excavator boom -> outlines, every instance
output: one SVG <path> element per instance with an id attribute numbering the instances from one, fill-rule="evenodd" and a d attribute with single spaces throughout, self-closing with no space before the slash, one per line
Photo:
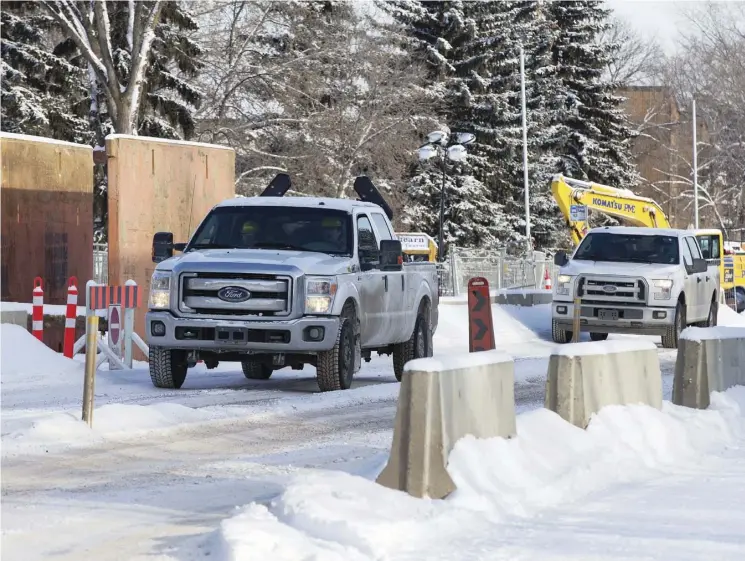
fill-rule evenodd
<path id="1" fill-rule="evenodd" d="M 669 228 L 670 224 L 662 208 L 652 199 L 637 196 L 628 189 L 621 189 L 590 182 L 568 178 L 560 174 L 555 176 L 552 181 L 552 193 L 569 226 L 574 244 L 578 245 L 585 235 L 588 229 L 586 218 L 575 219 L 572 210 L 572 206 L 576 205 L 601 212 L 618 219 L 627 225 L 646 227 Z"/>

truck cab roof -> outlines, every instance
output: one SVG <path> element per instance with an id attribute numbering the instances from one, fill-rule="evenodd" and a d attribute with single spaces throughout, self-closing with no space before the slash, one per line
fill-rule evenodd
<path id="1" fill-rule="evenodd" d="M 365 208 L 371 210 L 375 209 L 384 213 L 383 209 L 378 205 L 372 203 L 347 199 L 343 199 L 320 197 L 263 197 L 256 196 L 252 197 L 237 197 L 233 199 L 228 199 L 220 203 L 214 208 L 223 207 L 262 206 L 270 206 L 274 207 L 279 206 L 308 208 L 315 207 L 321 207 L 349 212 L 353 212 L 355 208 Z"/>
<path id="2" fill-rule="evenodd" d="M 661 236 L 670 236 L 679 238 L 681 237 L 694 235 L 693 231 L 681 229 L 661 228 L 638 227 L 632 226 L 606 226 L 593 228 L 586 233 L 604 233 L 624 235 Z"/>

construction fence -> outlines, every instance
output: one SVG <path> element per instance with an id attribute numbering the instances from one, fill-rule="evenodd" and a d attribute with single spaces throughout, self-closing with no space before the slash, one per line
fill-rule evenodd
<path id="1" fill-rule="evenodd" d="M 496 249 L 490 251 L 453 248 L 447 260 L 438 266 L 441 296 L 457 296 L 466 294 L 469 278 L 482 277 L 488 280 L 491 290 L 541 289 L 546 287 L 546 272 L 551 283 L 555 282 L 556 268 L 551 258 L 542 252 L 536 252 L 530 257 L 508 255 L 505 250 Z"/>

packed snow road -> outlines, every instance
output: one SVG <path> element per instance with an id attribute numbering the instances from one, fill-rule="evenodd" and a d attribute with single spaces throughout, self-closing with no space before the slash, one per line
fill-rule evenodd
<path id="1" fill-rule="evenodd" d="M 82 362 L 69 361 L 46 349 L 21 329 L 2 326 L 3 555 L 10 559 L 79 559 L 82 554 L 102 561 L 146 558 L 189 559 L 199 555 L 199 546 L 236 507 L 252 502 L 265 503 L 278 495 L 292 475 L 319 470 L 336 470 L 373 478 L 387 458 L 398 390 L 389 357 L 378 357 L 364 366 L 351 391 L 318 394 L 311 367 L 302 372 L 280 371 L 267 382 L 246 381 L 237 365 L 223 365 L 216 371 L 193 370 L 179 392 L 153 389 L 146 371 L 98 373 L 93 431 L 79 421 L 82 386 Z M 516 358 L 516 398 L 518 413 L 542 407 L 547 361 L 551 350 L 549 308 L 493 307 L 497 346 Z M 441 325 L 435 340 L 436 355 L 467 351 L 466 307 L 451 305 L 441 307 Z M 675 351 L 660 350 L 666 400 L 670 397 Z"/>

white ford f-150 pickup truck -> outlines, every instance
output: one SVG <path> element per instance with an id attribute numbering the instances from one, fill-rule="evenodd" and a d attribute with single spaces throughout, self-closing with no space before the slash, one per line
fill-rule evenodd
<path id="1" fill-rule="evenodd" d="M 554 342 L 565 343 L 572 339 L 575 297 L 580 303 L 580 331 L 589 332 L 592 340 L 605 340 L 609 333 L 661 335 L 664 348 L 677 348 L 680 332 L 688 325 L 713 326 L 717 321 L 719 289 L 719 268 L 704 261 L 694 232 L 683 230 L 630 227 L 603 227 L 590 230 L 570 259 L 565 252 L 558 252 L 553 260 L 560 268 L 553 291 L 552 314 L 552 333 Z"/>
<path id="2" fill-rule="evenodd" d="M 432 339 L 438 323 L 438 281 L 435 263 L 403 263 L 402 249 L 393 232 L 390 208 L 366 176 L 356 178 L 355 189 L 362 200 L 283 196 L 291 186 L 288 175 L 279 174 L 261 196 L 232 198 L 214 206 L 197 228 L 188 243 L 174 244 L 172 233 L 158 232 L 153 239 L 153 261 L 158 263 L 151 280 L 146 326 L 151 382 L 158 388 L 181 388 L 189 367 L 201 360 L 211 369 L 221 361 L 239 361 L 248 379 L 268 379 L 275 370 L 288 366 L 300 370 L 306 363 L 315 366 L 319 388 L 323 391 L 348 389 L 363 360 L 369 361 L 373 352 L 392 355 L 395 376 L 400 380 L 406 361 L 432 355 Z M 183 253 L 174 257 L 174 249 Z"/>

